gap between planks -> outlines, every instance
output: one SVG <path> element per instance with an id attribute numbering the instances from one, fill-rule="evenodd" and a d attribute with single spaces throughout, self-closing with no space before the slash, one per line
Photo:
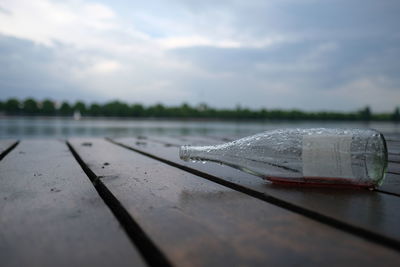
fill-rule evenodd
<path id="1" fill-rule="evenodd" d="M 9 153 L 18 145 L 20 141 L 18 140 L 10 144 L 10 146 L 2 151 L 0 151 L 0 160 L 1 160 Z"/>
<path id="2" fill-rule="evenodd" d="M 92 182 L 99 195 L 110 209 L 125 230 L 127 234 L 136 247 L 141 253 L 143 257 L 150 266 L 163 266 L 167 267 L 172 266 L 165 256 L 163 254 L 150 239 L 135 220 L 129 215 L 129 213 L 118 200 L 108 189 L 102 182 L 85 163 L 68 141 L 65 141 L 70 151 L 82 169 Z"/>

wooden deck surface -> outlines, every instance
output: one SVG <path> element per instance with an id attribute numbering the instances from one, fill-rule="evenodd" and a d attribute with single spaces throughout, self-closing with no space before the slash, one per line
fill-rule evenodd
<path id="1" fill-rule="evenodd" d="M 232 138 L 202 137 L 142 137 L 109 139 L 77 138 L 66 140 L 0 140 L 0 266 L 243 266 L 330 265 L 400 266 L 400 135 L 386 135 L 389 152 L 389 166 L 386 181 L 378 190 L 317 188 L 278 186 L 232 168 L 212 163 L 202 164 L 181 161 L 177 155 L 181 144 L 214 144 L 227 141 Z"/>

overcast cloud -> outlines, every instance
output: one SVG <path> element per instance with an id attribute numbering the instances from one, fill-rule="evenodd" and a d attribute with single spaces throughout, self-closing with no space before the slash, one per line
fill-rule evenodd
<path id="1" fill-rule="evenodd" d="M 171 105 L 187 102 L 194 105 L 203 102 L 216 107 L 233 107 L 238 104 L 252 108 L 298 108 L 306 110 L 354 110 L 370 105 L 374 111 L 391 111 L 400 104 L 400 39 L 399 22 L 400 4 L 399 0 L 372 1 L 294 0 L 266 1 L 198 1 L 190 0 L 154 1 L 70 0 L 66 1 L 54 0 L 0 0 L 0 99 L 34 97 L 40 99 L 47 97 L 57 100 L 81 100 L 102 102 L 116 99 L 147 104 L 161 103 Z"/>

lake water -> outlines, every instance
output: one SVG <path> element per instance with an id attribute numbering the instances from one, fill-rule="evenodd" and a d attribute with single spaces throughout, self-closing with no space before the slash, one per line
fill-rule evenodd
<path id="1" fill-rule="evenodd" d="M 14 138 L 15 139 L 38 138 L 63 138 L 80 136 L 101 137 L 120 137 L 144 135 L 199 135 L 222 136 L 244 136 L 260 132 L 271 129 L 282 128 L 301 128 L 322 127 L 355 128 L 371 128 L 376 129 L 385 133 L 400 133 L 400 123 L 395 124 L 391 122 L 337 122 L 315 121 L 273 121 L 251 122 L 220 121 L 166 120 L 151 120 L 96 118 L 84 118 L 80 120 L 74 120 L 71 118 L 50 118 L 28 117 L 0 117 L 0 139 Z"/>

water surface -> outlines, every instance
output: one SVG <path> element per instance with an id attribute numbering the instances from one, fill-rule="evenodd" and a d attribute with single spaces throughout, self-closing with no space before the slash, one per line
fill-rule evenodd
<path id="1" fill-rule="evenodd" d="M 255 122 L 233 121 L 208 121 L 190 120 L 128 119 L 96 118 L 84 118 L 80 120 L 75 120 L 71 118 L 62 118 L 52 117 L 48 118 L 38 117 L 0 117 L 0 139 L 14 138 L 18 139 L 37 138 L 62 138 L 82 136 L 91 137 L 125 137 L 143 135 L 200 135 L 223 136 L 244 136 L 272 129 L 281 128 L 300 128 L 323 127 L 346 128 L 372 128 L 387 133 L 400 133 L 400 124 L 389 122 L 354 122 L 310 121 L 259 121 Z"/>

